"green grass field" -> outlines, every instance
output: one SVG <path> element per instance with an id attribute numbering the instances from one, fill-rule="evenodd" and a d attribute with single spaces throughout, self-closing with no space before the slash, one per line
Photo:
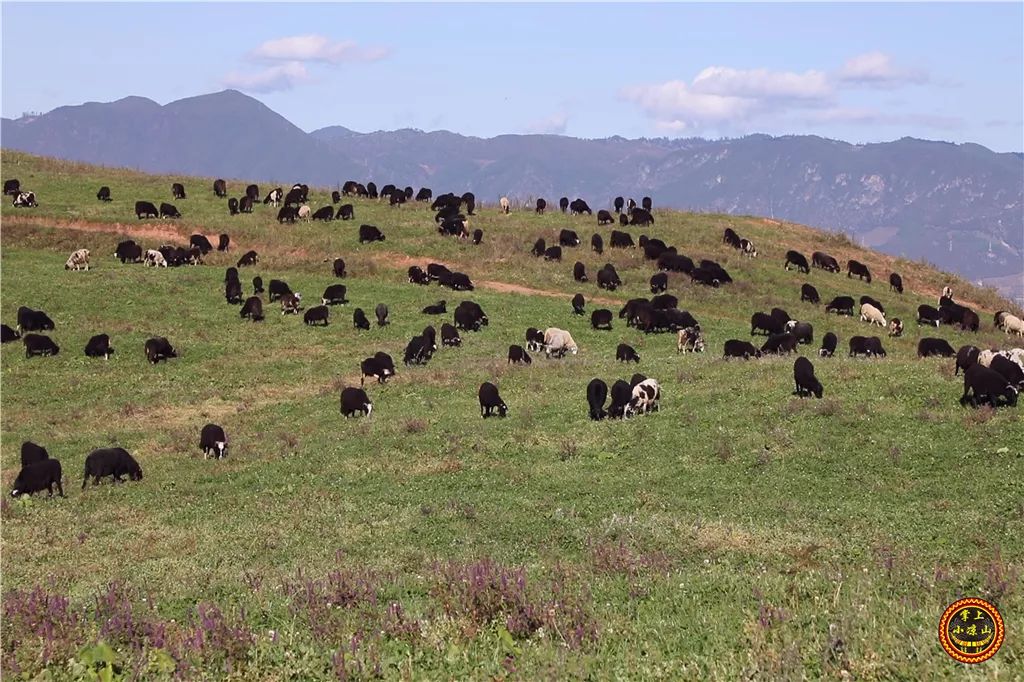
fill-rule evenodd
<path id="1" fill-rule="evenodd" d="M 27 359 L 19 342 L 2 350 L 2 668 L 10 679 L 93 679 L 104 670 L 124 679 L 820 679 L 1020 678 L 1023 669 L 1024 437 L 1020 408 L 963 410 L 952 360 L 916 358 L 917 338 L 940 335 L 954 345 L 1008 347 L 1012 342 L 991 324 L 1000 297 L 924 265 L 861 250 L 841 236 L 759 218 L 656 211 L 657 225 L 647 231 L 692 257 L 718 259 L 737 282 L 713 291 L 672 276 L 669 291 L 702 322 L 709 349 L 703 355 L 677 355 L 674 334 L 644 336 L 615 319 L 613 332 L 596 332 L 570 309 L 571 294 L 582 291 L 591 310 L 650 295 L 641 251 L 568 249 L 561 265 L 530 256 L 533 240 L 572 226 L 587 245 L 597 219 L 522 212 L 503 217 L 490 197 L 470 224 L 486 232 L 482 246 L 437 235 L 428 209 L 355 200 L 356 221 L 278 226 L 270 206 L 232 218 L 207 179 L 163 177 L 3 152 L 3 174 L 37 193 L 38 209 L 2 208 L 2 321 L 13 327 L 19 305 L 45 310 L 55 320 L 59 356 Z M 358 361 L 380 349 L 399 360 L 409 338 L 440 319 L 419 312 L 438 299 L 478 301 L 491 320 L 480 333 L 464 332 L 462 349 L 440 349 L 426 367 L 403 368 L 386 386 L 367 385 L 375 406 L 371 418 L 346 419 L 339 414 L 339 390 L 359 382 Z M 333 307 L 330 327 L 311 329 L 267 303 L 265 323 L 244 323 L 223 297 L 223 270 L 252 247 L 262 263 L 240 271 L 247 296 L 252 275 L 284 279 L 311 305 L 333 279 L 330 260 L 346 258 L 349 305 Z M 779 305 L 816 328 L 810 355 L 826 391 L 823 401 L 792 397 L 792 357 L 725 362 L 720 351 L 728 338 L 749 339 L 749 315 Z M 957 664 L 941 650 L 936 633 L 942 609 L 961 596 L 981 596 L 998 604 L 1009 632 L 1000 653 L 979 667 Z M 880 332 L 798 301 L 805 280 L 823 296 L 871 294 L 907 324 L 904 338 L 883 338 L 887 359 L 845 358 L 848 337 Z M 661 381 L 662 411 L 623 422 L 588 420 L 585 390 L 590 378 L 627 379 L 636 370 Z M 117 241 L 131 235 L 147 249 L 195 234 L 231 234 L 233 250 L 209 255 L 204 266 L 154 270 L 111 258 Z M 63 464 L 66 499 L 9 498 L 22 440 L 38 442 Z M 581 348 L 578 356 L 510 367 L 504 356 L 528 326 L 568 328 Z M 144 481 L 79 489 L 84 459 L 93 448 L 128 448 L 145 469 Z M 934 302 L 945 283 L 983 318 L 979 334 L 915 326 L 916 306 Z M 781 267 L 787 248 L 858 258 L 876 274 L 872 285 L 818 271 L 802 276 Z M 471 294 L 408 284 L 405 268 L 433 261 L 467 272 L 478 286 Z M 593 277 L 603 262 L 615 263 L 626 286 L 611 294 L 571 280 L 577 258 Z M 224 426 L 232 443 L 228 459 L 205 462 L 198 447 L 199 429 L 211 420 Z M 511 412 L 506 419 L 480 419 L 476 388 L 487 379 L 498 384 Z M 185 216 L 181 221 L 137 221 L 132 210 L 136 199 L 173 202 Z M 351 310 L 382 302 L 391 309 L 391 326 L 354 331 Z M 182 356 L 154 367 L 145 362 L 142 342 L 153 335 L 167 336 Z M 750 261 L 720 243 L 725 226 L 756 242 L 760 256 Z M 117 352 L 106 363 L 81 354 L 90 335 L 107 332 Z M 838 357 L 820 360 L 813 354 L 826 330 L 840 337 Z M 359 246 L 356 233 L 361 222 L 380 226 L 388 240 Z M 91 249 L 91 271 L 64 271 L 70 251 Z M 614 350 L 625 341 L 643 357 L 638 367 L 616 364 Z M 885 281 L 893 268 L 903 274 L 906 295 L 891 294 Z M 311 192 L 312 209 L 328 204 L 330 187 Z M 170 184 L 184 181 L 189 198 L 171 201 Z M 110 185 L 114 202 L 96 202 L 99 185 Z M 241 196 L 245 183 L 233 180 L 228 195 Z"/>

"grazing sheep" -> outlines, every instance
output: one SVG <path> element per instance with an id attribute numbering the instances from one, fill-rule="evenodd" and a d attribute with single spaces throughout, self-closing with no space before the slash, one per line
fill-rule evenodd
<path id="1" fill-rule="evenodd" d="M 427 273 L 423 271 L 423 269 L 415 265 L 408 268 L 408 278 L 410 283 L 421 285 L 429 285 L 431 279 Z"/>
<path id="2" fill-rule="evenodd" d="M 332 269 L 335 276 L 339 278 L 345 278 L 347 274 L 346 271 L 346 264 L 343 258 L 335 258 L 332 265 Z"/>
<path id="3" fill-rule="evenodd" d="M 36 444 L 30 441 L 26 441 L 22 443 L 20 453 L 20 462 L 22 467 L 48 459 L 49 455 L 45 447 Z"/>
<path id="4" fill-rule="evenodd" d="M 101 334 L 90 337 L 84 350 L 85 357 L 102 357 L 109 360 L 109 356 L 114 353 L 114 349 L 110 347 L 110 340 L 108 334 Z"/>
<path id="5" fill-rule="evenodd" d="M 1019 389 L 1024 388 L 1024 369 L 1016 362 L 1006 357 L 1001 352 L 993 358 L 989 368 L 1003 376 L 1009 383 Z"/>
<path id="6" fill-rule="evenodd" d="M 254 265 L 259 262 L 259 257 L 257 251 L 251 250 L 247 252 L 237 261 L 236 266 L 240 268 L 245 266 Z"/>
<path id="7" fill-rule="evenodd" d="M 323 326 L 328 326 L 329 322 L 329 309 L 325 304 L 308 309 L 304 314 L 304 325 L 311 326 L 322 323 Z"/>
<path id="8" fill-rule="evenodd" d="M 258 322 L 264 319 L 262 303 L 261 299 L 257 295 L 247 298 L 240 311 L 240 318 L 248 318 L 253 322 Z"/>
<path id="9" fill-rule="evenodd" d="M 1016 406 L 1019 390 L 1004 377 L 996 371 L 984 366 L 979 363 L 971 366 L 964 372 L 964 391 L 960 401 L 961 406 L 965 406 L 969 402 L 973 407 L 977 407 L 979 401 L 988 401 L 993 408 L 999 407 L 999 398 L 1005 399 L 1005 404 L 1009 406 Z"/>
<path id="10" fill-rule="evenodd" d="M 539 329 L 531 327 L 526 330 L 525 337 L 527 344 L 527 348 L 530 350 L 539 351 L 543 349 L 544 345 L 544 334 Z"/>
<path id="11" fill-rule="evenodd" d="M 566 229 L 561 229 L 559 236 L 559 244 L 564 247 L 575 247 L 580 245 L 581 241 L 575 231 Z"/>
<path id="12" fill-rule="evenodd" d="M 143 472 L 137 461 L 122 447 L 96 449 L 88 455 L 85 461 L 82 488 L 84 490 L 90 477 L 92 477 L 94 486 L 99 484 L 102 477 L 111 476 L 114 483 L 121 483 L 121 476 L 126 476 L 133 481 L 143 480 Z"/>
<path id="13" fill-rule="evenodd" d="M 705 348 L 705 343 L 699 326 L 691 326 L 677 330 L 677 353 L 696 352 L 703 352 Z"/>
<path id="14" fill-rule="evenodd" d="M 65 263 L 65 270 L 72 269 L 76 271 L 82 269 L 88 271 L 90 264 L 90 250 L 82 248 L 73 252 Z"/>
<path id="15" fill-rule="evenodd" d="M 600 234 L 594 234 L 591 239 L 591 244 L 592 250 L 596 252 L 600 256 L 603 252 L 603 240 Z"/>
<path id="16" fill-rule="evenodd" d="M 882 304 L 875 299 L 870 296 L 865 295 L 860 297 L 859 302 L 862 305 L 867 303 L 873 306 L 878 309 L 881 313 L 885 314 L 885 309 Z"/>
<path id="17" fill-rule="evenodd" d="M 487 316 L 480 305 L 472 301 L 467 300 L 460 303 L 456 308 L 454 312 L 454 322 L 457 329 L 469 331 L 480 331 L 482 327 L 488 326 L 489 320 Z"/>
<path id="18" fill-rule="evenodd" d="M 146 251 L 143 262 L 144 266 L 149 267 L 168 267 L 168 264 L 163 254 L 158 250 L 150 249 Z"/>
<path id="19" fill-rule="evenodd" d="M 813 266 L 834 273 L 838 273 L 840 270 L 837 260 L 833 257 L 826 253 L 817 251 L 812 254 L 812 262 Z"/>
<path id="20" fill-rule="evenodd" d="M 441 330 L 442 346 L 455 347 L 461 346 L 461 338 L 456 328 L 449 323 L 446 322 L 441 325 Z"/>
<path id="21" fill-rule="evenodd" d="M 387 379 L 394 374 L 394 369 L 393 360 L 386 354 L 381 354 L 387 358 L 383 360 L 376 356 L 367 358 L 362 361 L 360 365 L 361 375 L 360 382 L 360 386 L 364 385 L 366 377 L 370 376 L 375 377 L 380 384 L 386 383 Z"/>
<path id="22" fill-rule="evenodd" d="M 631 362 L 640 363 L 640 357 L 636 350 L 627 344 L 618 344 L 616 351 L 616 360 L 622 362 Z"/>
<path id="23" fill-rule="evenodd" d="M 607 264 L 598 271 L 597 277 L 598 287 L 609 291 L 613 291 L 622 284 L 620 277 L 612 264 Z"/>
<path id="24" fill-rule="evenodd" d="M 403 361 L 406 366 L 411 365 L 425 365 L 431 358 L 436 347 L 432 340 L 422 335 L 411 338 L 404 351 Z"/>
<path id="25" fill-rule="evenodd" d="M 762 355 L 761 351 L 754 347 L 753 345 L 746 341 L 732 339 L 726 341 L 724 345 L 724 358 L 734 357 L 746 359 L 755 358 L 760 358 Z"/>
<path id="26" fill-rule="evenodd" d="M 819 357 L 833 357 L 838 343 L 838 337 L 832 332 L 827 332 L 823 338 L 821 347 L 818 352 Z"/>
<path id="27" fill-rule="evenodd" d="M 482 229 L 477 228 L 473 231 L 472 238 L 472 243 L 475 245 L 481 245 L 484 234 Z"/>
<path id="28" fill-rule="evenodd" d="M 542 238 L 538 238 L 531 249 L 531 253 L 535 256 L 539 257 L 544 256 L 546 250 L 546 241 Z"/>
<path id="29" fill-rule="evenodd" d="M 65 497 L 62 485 L 62 472 L 60 463 L 57 459 L 48 458 L 23 466 L 14 482 L 11 493 L 11 497 L 18 497 L 22 495 L 29 495 L 44 490 L 48 491 L 49 497 L 53 497 L 53 487 L 56 486 L 59 496 Z"/>
<path id="30" fill-rule="evenodd" d="M 589 407 L 589 415 L 591 420 L 598 421 L 608 416 L 604 409 L 604 404 L 607 398 L 608 392 L 608 386 L 604 381 L 598 378 L 593 378 L 587 387 L 587 399 Z"/>
<path id="31" fill-rule="evenodd" d="M 282 315 L 289 314 L 297 314 L 300 309 L 301 299 L 301 295 L 298 291 L 293 293 L 288 293 L 281 297 L 280 302 Z"/>
<path id="32" fill-rule="evenodd" d="M 500 208 L 503 214 L 508 215 L 510 211 L 510 202 L 508 198 L 503 196 L 499 201 Z"/>
<path id="33" fill-rule="evenodd" d="M 760 350 L 762 354 L 787 354 L 797 352 L 798 338 L 792 334 L 786 332 L 784 333 L 771 335 L 763 345 Z"/>
<path id="34" fill-rule="evenodd" d="M 562 258 L 562 251 L 561 246 L 551 246 L 545 250 L 543 256 L 545 261 L 556 261 L 560 262 Z"/>
<path id="35" fill-rule="evenodd" d="M 820 297 L 815 287 L 808 283 L 804 283 L 801 288 L 801 302 L 806 301 L 816 305 L 820 303 Z"/>
<path id="36" fill-rule="evenodd" d="M 500 397 L 497 386 L 489 382 L 483 382 L 479 389 L 478 394 L 481 411 L 481 416 L 484 418 L 491 416 L 493 411 L 497 411 L 498 416 L 504 418 L 507 414 L 508 408 L 504 401 Z"/>
<path id="37" fill-rule="evenodd" d="M 645 414 L 659 411 L 661 394 L 660 385 L 655 379 L 645 378 L 633 386 L 629 403 L 624 412 L 624 417 L 629 417 L 636 414 Z"/>
<path id="38" fill-rule="evenodd" d="M 834 312 L 838 314 L 853 315 L 854 299 L 849 296 L 837 296 L 825 308 L 825 313 Z"/>
<path id="39" fill-rule="evenodd" d="M 345 304 L 348 302 L 347 297 L 347 286 L 339 284 L 332 284 L 326 288 L 321 298 L 321 305 L 330 305 Z"/>
<path id="40" fill-rule="evenodd" d="M 889 323 L 889 337 L 901 337 L 904 330 L 904 326 L 902 322 L 899 318 L 893 318 Z"/>
<path id="41" fill-rule="evenodd" d="M 508 364 L 532 364 L 532 360 L 526 350 L 521 346 L 514 344 L 509 346 L 507 358 L 508 360 Z"/>
<path id="42" fill-rule="evenodd" d="M 866 321 L 873 325 L 876 324 L 881 327 L 885 328 L 887 324 L 885 320 L 884 315 L 878 308 L 869 303 L 864 303 L 861 307 L 860 317 L 861 321 Z"/>
<path id="43" fill-rule="evenodd" d="M 571 304 L 573 309 L 573 313 L 577 315 L 581 315 L 585 314 L 585 299 L 581 293 L 574 294 Z"/>
<path id="44" fill-rule="evenodd" d="M 1008 311 L 1004 310 L 1000 310 L 995 313 L 993 317 L 993 323 L 995 328 L 999 329 L 1003 329 L 1003 320 L 1007 315 L 1012 314 Z"/>
<path id="45" fill-rule="evenodd" d="M 591 324 L 593 329 L 597 330 L 601 329 L 606 330 L 612 330 L 612 312 L 607 309 L 597 309 L 592 312 L 591 317 Z"/>
<path id="46" fill-rule="evenodd" d="M 922 358 L 935 356 L 946 357 L 953 357 L 956 353 L 950 344 L 945 339 L 925 337 L 920 339 L 917 348 L 917 357 Z"/>
<path id="47" fill-rule="evenodd" d="M 751 328 L 750 335 L 753 336 L 759 331 L 763 332 L 765 336 L 784 332 L 784 323 L 777 318 L 762 312 L 758 312 L 751 316 Z"/>
<path id="48" fill-rule="evenodd" d="M 608 409 L 607 416 L 620 419 L 624 418 L 632 397 L 633 387 L 625 381 L 620 379 L 615 382 L 611 389 L 611 402 Z"/>
<path id="49" fill-rule="evenodd" d="M 346 418 L 354 416 L 358 413 L 361 413 L 368 417 L 372 414 L 373 405 L 367 394 L 362 388 L 346 387 L 341 391 L 340 402 L 340 411 Z"/>
<path id="50" fill-rule="evenodd" d="M 892 272 L 889 277 L 890 290 L 895 291 L 900 294 L 904 293 L 902 278 L 898 273 Z"/>
<path id="51" fill-rule="evenodd" d="M 199 447 L 203 452 L 205 461 L 211 454 L 217 459 L 221 459 L 227 456 L 228 440 L 222 427 L 216 424 L 208 423 L 201 430 Z"/>
<path id="52" fill-rule="evenodd" d="M 252 281 L 253 291 L 253 295 L 259 294 L 264 292 L 264 287 L 262 277 L 259 276 L 255 276 Z"/>
<path id="53" fill-rule="evenodd" d="M 370 329 L 370 323 L 366 316 L 364 311 L 360 308 L 355 308 L 353 315 L 353 325 L 355 329 L 368 330 Z"/>
<path id="54" fill-rule="evenodd" d="M 870 284 L 872 280 L 871 274 L 867 266 L 855 260 L 848 260 L 848 279 L 853 275 L 857 275 L 859 279 L 863 280 Z"/>
<path id="55" fill-rule="evenodd" d="M 587 282 L 588 280 L 584 264 L 578 261 L 574 264 L 573 273 L 573 277 L 575 281 L 582 282 Z"/>
<path id="56" fill-rule="evenodd" d="M 791 320 L 785 324 L 786 330 L 791 334 L 797 338 L 798 343 L 805 344 L 809 344 L 813 343 L 813 327 L 810 323 Z"/>
<path id="57" fill-rule="evenodd" d="M 650 289 L 652 294 L 656 294 L 667 290 L 668 282 L 667 274 L 663 272 L 658 272 L 650 278 Z"/>
<path id="58" fill-rule="evenodd" d="M 16 341 L 21 339 L 21 334 L 4 323 L 3 325 L 0 325 L 0 343 L 4 343 L 4 344 Z"/>
<path id="59" fill-rule="evenodd" d="M 225 283 L 225 299 L 228 304 L 241 304 L 243 300 L 243 293 L 241 284 L 239 280 L 234 279 Z"/>
<path id="60" fill-rule="evenodd" d="M 389 310 L 386 304 L 380 303 L 375 308 L 375 316 L 377 320 L 378 326 L 382 327 L 389 324 Z"/>
<path id="61" fill-rule="evenodd" d="M 155 364 L 162 360 L 166 361 L 167 359 L 177 357 L 177 353 L 165 337 L 154 337 L 147 340 L 144 345 L 144 351 L 147 359 L 151 364 Z"/>
<path id="62" fill-rule="evenodd" d="M 939 326 L 941 319 L 941 314 L 939 310 L 931 306 L 922 304 L 918 307 L 917 324 L 921 325 L 925 324 L 929 325 L 933 325 L 937 328 Z"/>
<path id="63" fill-rule="evenodd" d="M 784 268 L 788 271 L 791 265 L 797 268 L 798 272 L 805 273 L 809 273 L 809 266 L 806 257 L 794 250 L 789 250 L 786 254 L 786 258 L 784 264 Z"/>
<path id="64" fill-rule="evenodd" d="M 547 357 L 554 355 L 559 358 L 563 357 L 567 351 L 574 355 L 578 354 L 578 347 L 569 332 L 558 328 L 551 327 L 544 330 L 544 339 L 543 346 Z"/>
<path id="65" fill-rule="evenodd" d="M 740 240 L 740 250 L 743 255 L 750 258 L 756 258 L 758 254 L 755 246 L 752 241 L 744 238 Z"/>
<path id="66" fill-rule="evenodd" d="M 1007 335 L 1014 334 L 1020 337 L 1024 337 L 1024 320 L 1023 320 L 1015 315 L 1007 313 L 1001 320 L 1002 326 Z"/>
<path id="67" fill-rule="evenodd" d="M 815 377 L 813 364 L 807 358 L 799 357 L 794 364 L 794 377 L 796 388 L 795 394 L 802 398 L 813 394 L 817 398 L 823 398 L 823 387 L 820 381 Z"/>

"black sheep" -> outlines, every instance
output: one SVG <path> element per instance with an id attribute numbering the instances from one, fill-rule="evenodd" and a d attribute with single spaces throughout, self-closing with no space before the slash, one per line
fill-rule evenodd
<path id="1" fill-rule="evenodd" d="M 607 309 L 597 309 L 592 312 L 591 317 L 591 322 L 592 328 L 596 330 L 601 329 L 610 331 L 612 328 L 612 312 Z"/>
<path id="2" fill-rule="evenodd" d="M 339 278 L 345 278 L 347 274 L 346 271 L 346 264 L 343 258 L 336 258 L 333 262 L 332 269 L 335 276 Z"/>
<path id="3" fill-rule="evenodd" d="M 0 325 L 0 343 L 7 343 L 19 340 L 22 336 L 18 332 L 7 325 L 5 324 Z"/>
<path id="4" fill-rule="evenodd" d="M 753 345 L 746 341 L 732 339 L 726 341 L 724 345 L 724 358 L 735 357 L 746 359 L 755 358 L 760 358 L 762 354 L 760 350 L 756 349 Z"/>
<path id="5" fill-rule="evenodd" d="M 48 452 L 45 448 L 30 441 L 24 441 L 21 446 L 21 465 L 22 467 L 42 461 L 49 458 Z"/>
<path id="6" fill-rule="evenodd" d="M 994 370 L 977 363 L 966 369 L 964 376 L 964 393 L 960 400 L 961 406 L 965 406 L 969 401 L 973 407 L 977 407 L 979 401 L 988 401 L 993 408 L 998 407 L 1000 397 L 1004 399 L 1007 406 L 1015 406 L 1018 398 L 1018 389 L 1009 383 L 1006 378 Z"/>
<path id="7" fill-rule="evenodd" d="M 496 410 L 499 416 L 503 418 L 507 415 L 508 408 L 504 401 L 500 397 L 497 386 L 489 382 L 484 382 L 480 387 L 478 394 L 482 417 L 486 418 L 492 415 L 492 412 Z"/>
<path id="8" fill-rule="evenodd" d="M 26 351 L 26 359 L 37 355 L 44 356 L 57 355 L 60 347 L 47 336 L 38 334 L 27 334 L 22 338 Z"/>
<path id="9" fill-rule="evenodd" d="M 612 418 L 622 419 L 632 397 L 632 386 L 625 381 L 620 379 L 615 382 L 611 388 L 611 402 L 608 409 L 607 415 Z"/>
<path id="10" fill-rule="evenodd" d="M 347 297 L 347 286 L 339 284 L 328 285 L 321 298 L 322 305 L 328 305 L 345 304 L 348 302 Z"/>
<path id="11" fill-rule="evenodd" d="M 372 402 L 362 388 L 347 387 L 342 390 L 340 398 L 340 411 L 345 417 L 349 417 L 353 416 L 357 413 L 361 413 L 368 417 L 372 411 Z"/>
<path id="12" fill-rule="evenodd" d="M 446 300 L 442 300 L 430 305 L 424 307 L 422 311 L 423 314 L 435 315 L 446 314 Z"/>
<path id="13" fill-rule="evenodd" d="M 917 348 L 917 354 L 919 358 L 936 356 L 945 357 L 953 357 L 956 353 L 952 347 L 945 339 L 924 337 L 920 339 Z"/>
<path id="14" fill-rule="evenodd" d="M 304 325 L 311 326 L 322 323 L 323 327 L 329 325 L 329 309 L 325 304 L 307 309 L 304 314 Z"/>
<path id="15" fill-rule="evenodd" d="M 208 458 L 211 454 L 218 460 L 227 456 L 228 440 L 222 427 L 218 425 L 210 423 L 205 425 L 201 430 L 199 447 L 204 452 L 204 460 Z"/>
<path id="16" fill-rule="evenodd" d="M 802 398 L 813 394 L 817 398 L 822 398 L 823 394 L 823 386 L 814 374 L 814 369 L 813 365 L 807 358 L 799 357 L 794 364 L 794 377 L 796 388 L 795 394 Z"/>
<path id="17" fill-rule="evenodd" d="M 167 359 L 177 357 L 177 353 L 168 340 L 164 337 L 154 337 L 147 340 L 144 345 L 144 351 L 147 359 L 150 363 L 155 364 L 162 360 L 166 361 Z"/>
<path id="18" fill-rule="evenodd" d="M 353 315 L 353 325 L 355 329 L 370 330 L 370 323 L 364 312 L 361 308 L 355 308 Z"/>
<path id="19" fill-rule="evenodd" d="M 965 370 L 977 362 L 980 351 L 978 347 L 971 345 L 964 345 L 957 351 L 954 376 L 958 375 L 961 370 Z"/>
<path id="20" fill-rule="evenodd" d="M 526 350 L 521 346 L 514 344 L 509 346 L 507 359 L 509 364 L 532 364 L 532 360 Z"/>
<path id="21" fill-rule="evenodd" d="M 602 237 L 598 234 L 594 234 L 591 239 L 591 248 L 599 255 L 603 254 L 603 241 Z"/>
<path id="22" fill-rule="evenodd" d="M 102 357 L 107 360 L 114 351 L 110 346 L 110 340 L 108 334 L 100 334 L 91 337 L 86 346 L 84 352 L 87 357 Z"/>
<path id="23" fill-rule="evenodd" d="M 1000 355 L 996 355 L 991 362 L 989 368 L 1003 376 L 1010 384 L 1019 389 L 1024 388 L 1024 372 L 1018 364 L 1004 356 Z"/>
<path id="24" fill-rule="evenodd" d="M 770 336 L 760 349 L 763 354 L 789 354 L 797 351 L 797 337 L 787 332 L 779 334 L 774 334 Z"/>
<path id="25" fill-rule="evenodd" d="M 576 293 L 572 299 L 571 304 L 573 309 L 573 313 L 579 315 L 585 314 L 585 301 L 584 296 L 580 293 Z"/>
<path id="26" fill-rule="evenodd" d="M 809 273 L 809 266 L 806 257 L 794 250 L 787 251 L 784 266 L 786 270 L 789 270 L 791 265 L 797 268 L 798 272 L 805 273 Z"/>
<path id="27" fill-rule="evenodd" d="M 622 343 L 618 345 L 616 351 L 616 360 L 623 362 L 632 362 L 639 363 L 640 359 L 639 354 L 630 345 Z"/>
<path id="28" fill-rule="evenodd" d="M 819 357 L 833 357 L 838 343 L 838 337 L 832 332 L 827 332 L 823 338 L 821 347 L 818 352 Z"/>
<path id="29" fill-rule="evenodd" d="M 375 316 L 377 320 L 378 326 L 385 326 L 389 324 L 389 311 L 386 304 L 380 303 L 375 308 Z"/>
<path id="30" fill-rule="evenodd" d="M 57 459 L 49 458 L 23 466 L 14 482 L 11 493 L 12 497 L 39 492 L 46 489 L 51 497 L 53 496 L 53 486 L 55 485 L 60 497 L 65 497 L 62 485 L 62 472 L 60 463 Z"/>
<path id="31" fill-rule="evenodd" d="M 456 328 L 449 323 L 446 322 L 441 325 L 441 337 L 443 346 L 456 347 L 461 346 L 461 338 Z"/>
<path id="32" fill-rule="evenodd" d="M 604 381 L 598 378 L 594 378 L 587 386 L 587 398 L 590 418 L 595 421 L 603 419 L 606 415 L 604 408 L 604 404 L 607 398 L 608 392 L 608 386 Z"/>
<path id="33" fill-rule="evenodd" d="M 650 289 L 652 294 L 656 294 L 667 290 L 668 282 L 667 274 L 663 272 L 659 272 L 650 278 Z"/>
<path id="34" fill-rule="evenodd" d="M 240 318 L 249 318 L 251 321 L 256 322 L 263 320 L 264 317 L 261 299 L 257 296 L 252 296 L 247 299 L 240 310 Z"/>
<path id="35" fill-rule="evenodd" d="M 804 283 L 801 288 L 801 302 L 809 302 L 816 305 L 820 303 L 820 297 L 815 287 L 808 283 Z"/>
<path id="36" fill-rule="evenodd" d="M 387 378 L 393 374 L 393 369 L 388 367 L 386 363 L 382 362 L 375 357 L 371 357 L 363 360 L 360 365 L 361 373 L 360 385 L 363 386 L 366 377 L 370 376 L 375 377 L 380 384 L 386 383 Z"/>
<path id="37" fill-rule="evenodd" d="M 587 282 L 588 280 L 584 264 L 581 262 L 577 261 L 574 266 L 573 271 L 573 276 L 575 281 L 582 282 Z"/>
<path id="38" fill-rule="evenodd" d="M 93 478 L 93 485 L 98 485 L 102 477 L 111 476 L 116 484 L 121 482 L 121 476 L 128 476 L 130 480 L 137 481 L 142 480 L 143 476 L 142 470 L 137 461 L 123 448 L 104 448 L 95 450 L 88 455 L 85 462 L 82 489 L 85 489 L 89 478 Z"/>

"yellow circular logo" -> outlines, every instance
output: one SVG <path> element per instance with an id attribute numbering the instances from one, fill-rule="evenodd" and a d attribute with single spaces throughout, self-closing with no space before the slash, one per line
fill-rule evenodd
<path id="1" fill-rule="evenodd" d="M 965 598 L 950 604 L 942 615 L 939 626 L 939 637 L 941 645 L 948 655 L 960 662 L 971 664 L 980 663 L 992 657 L 1002 645 L 1005 635 L 1003 620 L 997 608 L 988 601 L 977 598 Z"/>

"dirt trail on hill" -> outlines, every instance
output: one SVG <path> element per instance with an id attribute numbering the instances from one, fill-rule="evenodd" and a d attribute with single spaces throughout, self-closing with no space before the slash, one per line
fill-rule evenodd
<path id="1" fill-rule="evenodd" d="M 64 220 L 26 216 L 17 216 L 4 220 L 12 225 L 27 225 L 99 233 L 117 233 L 164 242 L 173 241 L 187 241 L 187 237 L 183 236 L 177 229 L 166 224 L 134 223 L 127 224 L 98 222 L 78 220 Z"/>

